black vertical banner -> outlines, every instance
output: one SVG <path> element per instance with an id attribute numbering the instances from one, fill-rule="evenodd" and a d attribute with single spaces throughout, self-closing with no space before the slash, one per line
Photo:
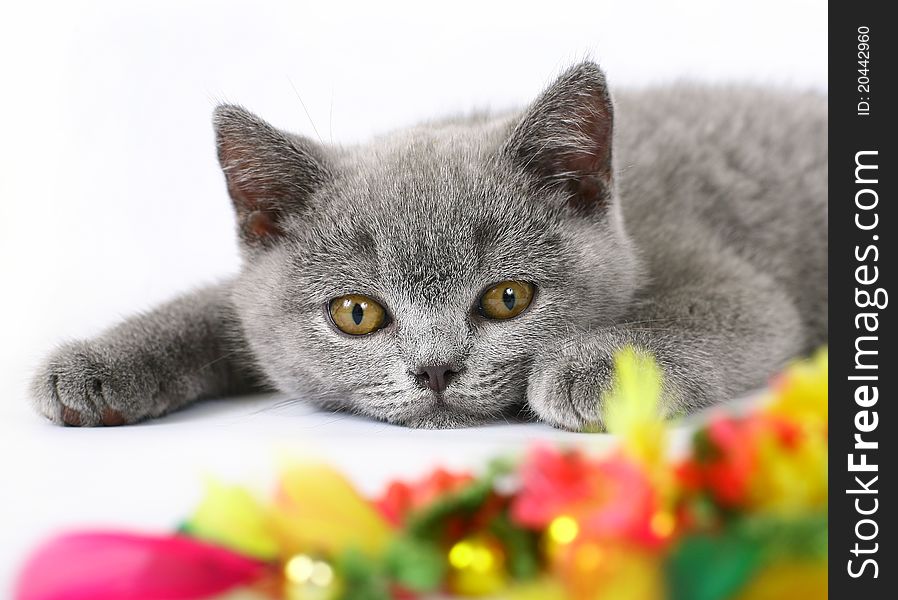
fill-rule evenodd
<path id="1" fill-rule="evenodd" d="M 829 25 L 829 347 L 830 388 L 829 571 L 831 598 L 898 598 L 898 571 L 895 524 L 898 450 L 898 363 L 894 349 L 896 333 L 892 293 L 897 293 L 898 267 L 894 249 L 898 228 L 895 204 L 898 200 L 895 115 L 898 105 L 893 79 L 898 63 L 898 23 L 888 14 L 895 8 L 890 2 L 830 2 Z"/>

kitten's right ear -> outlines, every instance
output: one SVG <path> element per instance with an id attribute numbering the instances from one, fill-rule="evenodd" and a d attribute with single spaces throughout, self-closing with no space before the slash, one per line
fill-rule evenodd
<path id="1" fill-rule="evenodd" d="M 284 216 L 301 208 L 311 194 L 328 179 L 329 175 L 320 151 L 312 142 L 280 131 L 241 107 L 232 105 L 220 105 L 215 110 L 213 119 L 219 161 L 226 178 L 228 190 L 236 210 L 241 238 L 248 244 L 253 245 L 270 243 L 281 235 L 281 223 Z"/>
<path id="2" fill-rule="evenodd" d="M 568 69 L 526 110 L 503 147 L 503 153 L 535 177 L 536 184 L 545 189 L 561 190 L 567 196 L 569 204 L 579 213 L 602 213 L 612 200 L 613 177 L 612 154 L 613 107 L 603 72 L 595 63 L 586 61 Z"/>

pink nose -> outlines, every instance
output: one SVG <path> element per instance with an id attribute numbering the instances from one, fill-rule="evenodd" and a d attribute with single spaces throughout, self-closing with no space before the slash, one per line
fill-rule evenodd
<path id="1" fill-rule="evenodd" d="M 441 364 L 439 365 L 419 367 L 418 371 L 415 375 L 418 380 L 432 390 L 436 392 L 441 392 L 446 389 L 451 378 L 456 372 L 449 364 Z"/>

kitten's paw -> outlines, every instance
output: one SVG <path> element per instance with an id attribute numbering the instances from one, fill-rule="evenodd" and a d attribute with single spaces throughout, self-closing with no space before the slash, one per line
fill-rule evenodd
<path id="1" fill-rule="evenodd" d="M 115 426 L 136 422 L 154 414 L 153 398 L 159 388 L 150 374 L 119 365 L 113 357 L 94 344 L 87 342 L 75 342 L 61 347 L 47 360 L 32 382 L 32 403 L 39 412 L 55 423 L 73 426 Z"/>
<path id="2" fill-rule="evenodd" d="M 612 352 L 591 344 L 587 346 L 577 343 L 570 343 L 550 354 L 545 354 L 535 362 L 528 384 L 528 404 L 540 419 L 556 427 L 574 431 L 595 431 L 604 429 L 601 401 L 604 394 L 610 389 L 613 372 Z"/>

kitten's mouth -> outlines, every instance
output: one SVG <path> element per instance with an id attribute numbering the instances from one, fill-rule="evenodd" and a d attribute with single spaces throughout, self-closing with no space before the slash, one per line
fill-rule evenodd
<path id="1" fill-rule="evenodd" d="M 393 421 L 409 427 L 420 428 L 459 428 L 476 426 L 502 419 L 515 418 L 515 414 L 520 414 L 521 405 L 525 400 L 525 389 L 502 387 L 498 389 L 490 389 L 475 393 L 462 386 L 451 385 L 441 391 L 419 389 L 413 407 L 404 415 L 397 415 Z M 490 398 L 493 402 L 483 403 L 485 398 Z"/>
<path id="2" fill-rule="evenodd" d="M 434 429 L 446 429 L 470 427 L 481 424 L 489 420 L 487 415 L 479 414 L 452 406 L 444 402 L 433 403 L 425 409 L 402 419 L 401 424 L 411 428 Z"/>

